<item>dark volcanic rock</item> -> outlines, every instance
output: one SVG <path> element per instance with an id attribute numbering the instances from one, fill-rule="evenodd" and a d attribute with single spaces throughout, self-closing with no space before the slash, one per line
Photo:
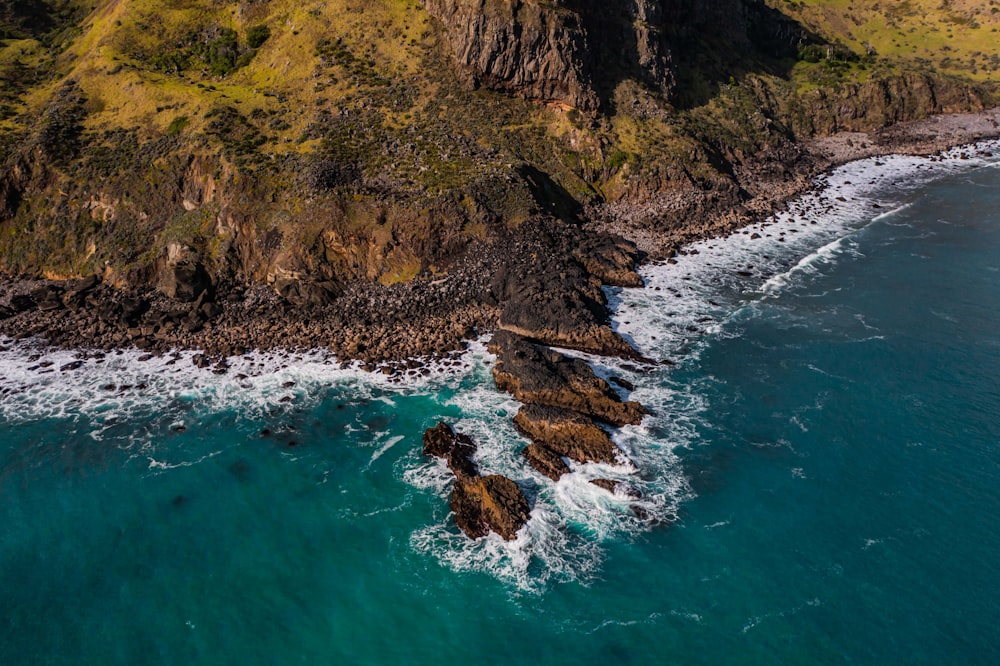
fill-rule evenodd
<path id="1" fill-rule="evenodd" d="M 522 491 L 512 480 L 500 475 L 491 475 L 484 477 L 457 478 L 450 500 L 450 506 L 455 515 L 456 524 L 471 538 L 484 537 L 491 529 L 506 540 L 514 539 L 518 530 L 526 523 L 529 517 L 530 506 Z"/>
<path id="2" fill-rule="evenodd" d="M 31 295 L 25 294 L 14 295 L 10 300 L 10 305 L 14 313 L 21 313 L 35 307 L 37 304 L 35 300 Z"/>
<path id="3" fill-rule="evenodd" d="M 572 410 L 615 425 L 638 424 L 648 411 L 637 402 L 624 402 L 605 380 L 598 378 L 588 364 L 581 360 L 568 357 L 556 351 L 535 345 L 507 331 L 497 331 L 490 343 L 490 350 L 499 357 L 493 371 L 494 380 L 500 389 L 511 393 L 520 402 Z"/>
<path id="4" fill-rule="evenodd" d="M 621 237 L 602 234 L 589 234 L 580 236 L 569 250 L 573 257 L 579 261 L 587 271 L 599 279 L 602 283 L 613 286 L 635 288 L 644 286 L 644 282 L 635 269 L 640 258 L 639 253 L 634 243 Z"/>
<path id="5" fill-rule="evenodd" d="M 476 447 L 473 441 L 466 435 L 457 433 L 447 424 L 442 422 L 433 428 L 428 428 L 423 435 L 423 454 L 444 458 L 457 478 L 478 477 L 478 470 L 472 459 L 476 451 Z"/>
<path id="6" fill-rule="evenodd" d="M 632 486 L 628 484 L 608 479 L 592 479 L 590 483 L 603 489 L 613 494 L 623 495 L 633 500 L 641 499 L 642 493 Z"/>
<path id="7" fill-rule="evenodd" d="M 500 329 L 512 332 L 539 343 L 576 349 L 596 354 L 617 356 L 625 358 L 639 358 L 637 352 L 610 327 L 604 294 L 601 290 L 601 281 L 578 264 L 554 256 L 550 253 L 534 253 L 532 261 L 520 266 L 513 266 L 498 273 L 494 280 L 493 289 L 500 297 L 503 307 L 499 322 Z"/>
<path id="8" fill-rule="evenodd" d="M 304 306 L 322 307 L 331 303 L 341 294 L 342 290 L 334 281 L 303 281 L 284 279 L 275 282 L 275 290 L 284 298 L 295 305 Z"/>
<path id="9" fill-rule="evenodd" d="M 532 466 L 536 470 L 554 481 L 558 481 L 561 476 L 570 472 L 570 469 L 560 455 L 551 449 L 541 444 L 533 443 L 523 449 L 522 454 Z"/>
<path id="10" fill-rule="evenodd" d="M 161 278 L 159 286 L 161 292 L 169 298 L 185 302 L 191 302 L 196 300 L 207 290 L 211 288 L 212 284 L 208 273 L 200 262 L 188 261 L 182 261 L 175 264 L 169 264 L 161 273 Z"/>
<path id="11" fill-rule="evenodd" d="M 530 507 L 522 491 L 512 480 L 500 475 L 480 476 L 471 458 L 477 449 L 469 437 L 455 432 L 449 425 L 441 421 L 436 427 L 427 429 L 423 436 L 424 454 L 445 458 L 456 477 L 456 482 L 450 498 L 450 506 L 455 516 L 456 524 L 472 538 L 478 538 L 493 530 L 507 540 L 511 540 L 528 519 Z"/>
<path id="12" fill-rule="evenodd" d="M 520 410 L 514 419 L 515 426 L 536 444 L 541 444 L 557 454 L 579 462 L 594 462 L 614 464 L 627 460 L 626 456 L 612 441 L 609 435 L 590 418 L 580 413 L 563 409 L 538 405 L 527 405 Z"/>

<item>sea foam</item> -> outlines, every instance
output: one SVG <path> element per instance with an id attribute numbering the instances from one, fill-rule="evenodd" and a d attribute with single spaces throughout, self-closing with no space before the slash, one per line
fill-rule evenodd
<path id="1" fill-rule="evenodd" d="M 637 400 L 654 412 L 640 424 L 614 430 L 613 439 L 636 465 L 571 465 L 572 472 L 555 483 L 535 472 L 519 453 L 527 442 L 511 424 L 520 404 L 494 387 L 489 371 L 496 360 L 485 348 L 485 338 L 472 342 L 464 352 L 394 377 L 362 371 L 357 364 L 341 364 L 325 353 L 252 353 L 228 359 L 229 369 L 223 375 L 193 365 L 194 352 L 182 351 L 156 357 L 131 349 L 102 356 L 48 348 L 31 341 L 0 340 L 0 418 L 15 426 L 45 419 L 86 420 L 95 441 L 118 436 L 124 424 L 136 433 L 139 448 L 150 445 L 163 431 L 195 424 L 204 412 L 235 411 L 239 419 L 264 422 L 285 410 L 310 408 L 336 390 L 349 391 L 356 401 L 379 400 L 391 407 L 400 396 L 447 394 L 434 418 L 461 413 L 452 423 L 478 443 L 476 461 L 484 473 L 502 473 L 522 485 L 533 504 L 531 519 L 511 543 L 493 535 L 471 541 L 455 528 L 446 505 L 454 477 L 441 461 L 410 453 L 394 470 L 415 492 L 439 495 L 439 510 L 410 534 L 411 547 L 458 571 L 484 571 L 523 591 L 538 592 L 557 581 L 588 581 L 600 570 L 606 540 L 632 538 L 643 531 L 679 520 L 679 507 L 694 495 L 683 469 L 681 451 L 698 445 L 705 430 L 707 386 L 680 382 L 672 365 L 646 365 L 570 352 L 590 362 L 600 377 L 625 377 L 635 390 L 619 390 L 623 398 Z M 676 262 L 641 267 L 645 289 L 607 289 L 615 328 L 648 357 L 681 364 L 698 357 L 699 348 L 714 336 L 737 335 L 740 313 L 767 301 L 857 249 L 850 236 L 874 220 L 887 222 L 907 204 L 914 190 L 930 180 L 998 161 L 983 158 L 961 159 L 965 147 L 931 158 L 900 156 L 869 159 L 846 165 L 817 180 L 815 190 L 788 204 L 787 209 L 725 238 L 705 240 L 688 246 Z M 399 444 L 404 434 L 383 429 L 373 435 L 368 467 Z M 641 493 L 641 499 L 610 493 L 589 482 L 599 478 L 623 482 Z M 166 461 L 149 454 L 154 472 L 201 461 L 176 456 Z M 971 151 L 1000 151 L 1000 140 L 972 146 Z M 158 415 L 162 427 L 133 427 Z"/>

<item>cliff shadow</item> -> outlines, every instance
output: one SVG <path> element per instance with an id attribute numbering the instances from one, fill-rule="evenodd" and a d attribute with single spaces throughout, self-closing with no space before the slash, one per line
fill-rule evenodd
<path id="1" fill-rule="evenodd" d="M 702 0 L 663 0 L 660 4 L 662 13 L 656 22 L 637 20 L 629 3 L 608 3 L 597 9 L 580 8 L 588 34 L 595 36 L 592 67 L 594 88 L 600 98 L 602 111 L 609 115 L 615 114 L 615 91 L 624 80 L 635 80 L 664 95 L 677 107 L 683 109 L 701 106 L 717 95 L 722 87 L 748 74 L 759 73 L 788 78 L 802 48 L 810 44 L 825 44 L 824 40 L 791 17 L 756 0 L 723 0 L 707 3 Z"/>
<path id="2" fill-rule="evenodd" d="M 529 164 L 518 167 L 518 172 L 528 186 L 532 196 L 543 213 L 551 215 L 563 222 L 576 224 L 580 222 L 583 211 L 583 205 L 563 187 L 551 178 L 548 174 Z"/>

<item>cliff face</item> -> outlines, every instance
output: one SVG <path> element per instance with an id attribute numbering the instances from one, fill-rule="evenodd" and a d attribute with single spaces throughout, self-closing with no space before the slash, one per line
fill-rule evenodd
<path id="1" fill-rule="evenodd" d="M 425 8 L 444 25 L 457 63 L 472 84 L 543 102 L 554 102 L 585 110 L 599 108 L 609 79 L 617 75 L 636 75 L 649 85 L 668 95 L 672 91 L 675 81 L 670 52 L 665 35 L 665 13 L 660 0 L 625 0 L 603 3 L 590 3 L 571 0 L 544 2 L 533 0 L 425 0 Z"/>
<path id="2" fill-rule="evenodd" d="M 712 50 L 711 59 L 726 64 L 748 58 L 754 49 L 772 56 L 789 56 L 807 36 L 801 27 L 760 0 L 617 0 L 595 3 L 573 0 L 425 0 L 424 7 L 444 25 L 456 62 L 471 84 L 543 102 L 553 102 L 584 110 L 594 110 L 606 104 L 618 82 L 627 79 L 637 80 L 669 99 L 673 97 L 678 84 L 678 68 L 700 57 L 700 51 Z"/>

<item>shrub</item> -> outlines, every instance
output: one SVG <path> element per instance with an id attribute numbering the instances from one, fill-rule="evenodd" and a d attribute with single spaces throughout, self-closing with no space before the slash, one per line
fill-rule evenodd
<path id="1" fill-rule="evenodd" d="M 272 33 L 266 25 L 258 25 L 250 28 L 247 34 L 247 43 L 249 47 L 254 49 L 258 48 L 265 43 Z"/>

